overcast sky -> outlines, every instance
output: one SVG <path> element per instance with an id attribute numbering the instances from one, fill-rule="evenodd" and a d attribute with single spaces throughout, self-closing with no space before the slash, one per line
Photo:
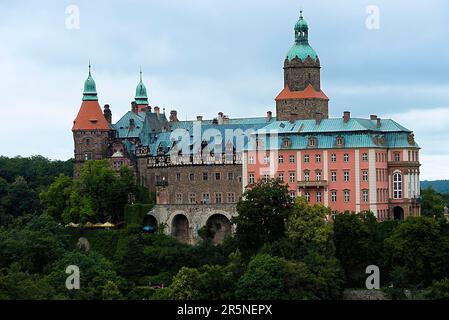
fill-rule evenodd
<path id="1" fill-rule="evenodd" d="M 140 64 L 143 70 L 151 105 L 171 110 L 176 109 L 181 120 L 192 119 L 198 114 L 212 119 L 220 110 L 231 117 L 264 116 L 267 110 L 275 110 L 274 99 L 283 86 L 282 62 L 293 41 L 293 27 L 298 18 L 300 6 L 309 25 L 309 41 L 320 57 L 322 68 L 322 88 L 330 98 L 330 115 L 339 118 L 344 110 L 349 110 L 355 118 L 377 114 L 383 118 L 392 118 L 413 131 L 421 148 L 421 180 L 449 178 L 449 1 L 378 1 L 238 0 L 82 1 L 42 1 L 0 1 L 0 120 L 0 154 L 9 156 L 41 154 L 52 159 L 67 159 L 73 156 L 71 126 L 81 103 L 83 84 L 87 74 L 87 66 L 90 58 L 101 105 L 111 104 L 114 122 L 129 109 L 138 81 Z M 367 8 L 370 4 L 379 7 L 379 29 L 367 28 Z M 65 11 L 70 4 L 79 9 L 79 29 L 73 29 L 73 16 Z"/>

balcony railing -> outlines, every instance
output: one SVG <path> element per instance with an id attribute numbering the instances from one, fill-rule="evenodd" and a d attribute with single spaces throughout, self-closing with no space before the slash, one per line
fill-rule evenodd
<path id="1" fill-rule="evenodd" d="M 328 181 L 326 180 L 316 180 L 314 181 L 298 181 L 298 188 L 323 188 L 328 186 Z"/>

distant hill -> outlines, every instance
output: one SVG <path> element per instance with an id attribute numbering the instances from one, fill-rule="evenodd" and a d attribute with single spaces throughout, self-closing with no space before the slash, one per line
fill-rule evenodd
<path id="1" fill-rule="evenodd" d="M 449 180 L 440 180 L 430 181 L 424 180 L 426 181 L 421 181 L 421 189 L 424 189 L 428 187 L 428 186 L 432 186 L 432 188 L 436 191 L 440 193 L 444 193 L 449 194 Z"/>

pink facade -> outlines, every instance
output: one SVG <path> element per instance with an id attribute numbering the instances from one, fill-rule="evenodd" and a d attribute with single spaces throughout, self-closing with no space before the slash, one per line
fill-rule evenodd
<path id="1" fill-rule="evenodd" d="M 288 184 L 292 196 L 304 196 L 311 204 L 318 203 L 328 206 L 334 213 L 347 211 L 356 212 L 372 211 L 379 220 L 396 218 L 400 219 L 412 215 L 419 215 L 419 175 L 418 148 L 397 149 L 373 148 L 295 149 L 283 149 L 278 150 L 254 150 L 245 152 L 244 159 L 244 187 L 250 187 L 252 183 L 260 179 L 277 178 Z"/>

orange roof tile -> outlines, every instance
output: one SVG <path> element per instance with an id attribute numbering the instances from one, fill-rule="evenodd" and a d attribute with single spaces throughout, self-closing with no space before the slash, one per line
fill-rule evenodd
<path id="1" fill-rule="evenodd" d="M 98 102 L 99 101 L 83 101 L 77 116 L 73 123 L 72 131 L 81 130 L 99 130 L 101 131 L 110 130 L 110 126 L 105 118 Z"/>
<path id="2" fill-rule="evenodd" d="M 290 90 L 287 85 L 284 88 L 279 94 L 276 98 L 275 100 L 301 99 L 318 99 L 329 100 L 329 98 L 325 95 L 323 91 L 315 91 L 312 85 L 309 84 L 304 91 L 290 91 Z"/>

